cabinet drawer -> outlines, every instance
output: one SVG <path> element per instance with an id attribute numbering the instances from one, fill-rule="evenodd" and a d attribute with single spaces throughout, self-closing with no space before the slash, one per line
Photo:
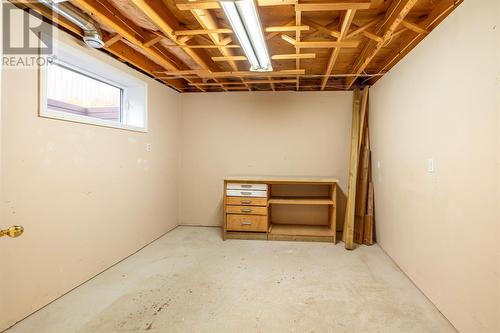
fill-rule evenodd
<path id="1" fill-rule="evenodd" d="M 228 183 L 227 185 L 227 189 L 244 190 L 261 190 L 266 191 L 267 189 L 267 184 L 253 184 L 233 183 Z"/>
<path id="2" fill-rule="evenodd" d="M 229 205 L 241 205 L 260 206 L 267 206 L 267 198 L 255 198 L 235 197 L 227 197 L 226 200 L 226 204 Z"/>
<path id="3" fill-rule="evenodd" d="M 267 207 L 261 207 L 241 206 L 226 206 L 226 213 L 237 214 L 261 215 L 267 215 Z"/>
<path id="4" fill-rule="evenodd" d="M 267 216 L 251 215 L 243 215 L 227 214 L 227 222 L 226 229 L 230 231 L 256 231 L 267 232 Z"/>
<path id="5" fill-rule="evenodd" d="M 235 190 L 230 189 L 226 190 L 226 196 L 246 197 L 267 197 L 267 191 L 257 190 Z"/>

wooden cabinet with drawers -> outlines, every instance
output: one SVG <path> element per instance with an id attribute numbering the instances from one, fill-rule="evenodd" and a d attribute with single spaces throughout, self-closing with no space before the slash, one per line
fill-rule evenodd
<path id="1" fill-rule="evenodd" d="M 223 234 L 224 238 L 274 240 L 292 240 L 336 242 L 336 198 L 337 180 L 329 178 L 310 178 L 252 177 L 232 177 L 224 179 L 224 223 Z"/>
<path id="2" fill-rule="evenodd" d="M 267 184 L 225 182 L 225 230 L 232 232 L 267 232 L 268 228 L 268 218 L 267 220 L 268 211 Z"/>

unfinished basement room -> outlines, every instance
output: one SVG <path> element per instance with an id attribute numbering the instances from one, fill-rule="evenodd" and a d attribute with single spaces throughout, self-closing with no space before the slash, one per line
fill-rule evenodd
<path id="1" fill-rule="evenodd" d="M 132 332 L 241 333 L 500 333 L 500 0 L 0 0 L 1 56 L 0 81 L 0 333 L 128 333 Z"/>

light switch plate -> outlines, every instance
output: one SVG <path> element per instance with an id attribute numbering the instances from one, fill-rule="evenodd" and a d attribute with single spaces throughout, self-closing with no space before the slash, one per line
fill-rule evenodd
<path id="1" fill-rule="evenodd" d="M 433 173 L 434 171 L 434 161 L 431 157 L 429 160 L 428 158 L 427 165 L 427 169 L 429 173 Z"/>

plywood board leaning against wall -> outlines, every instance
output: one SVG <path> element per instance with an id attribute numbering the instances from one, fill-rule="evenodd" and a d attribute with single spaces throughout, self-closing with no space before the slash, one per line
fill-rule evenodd
<path id="1" fill-rule="evenodd" d="M 368 120 L 368 98 L 369 90 L 366 86 L 362 92 L 355 90 L 354 95 L 353 105 L 350 160 L 349 177 L 349 185 L 343 237 L 346 249 L 354 249 L 354 243 L 372 245 L 374 240 L 373 235 L 374 222 L 373 215 L 373 184 L 371 180 L 371 165 Z"/>

